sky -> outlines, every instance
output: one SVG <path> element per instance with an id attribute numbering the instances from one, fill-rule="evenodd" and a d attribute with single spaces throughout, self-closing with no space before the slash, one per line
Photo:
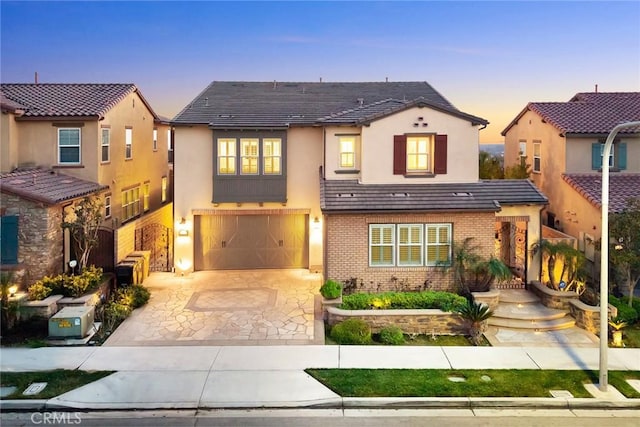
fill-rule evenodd
<path id="1" fill-rule="evenodd" d="M 394 81 L 426 81 L 460 110 L 487 119 L 491 124 L 479 133 L 481 143 L 502 143 L 501 132 L 530 101 L 568 101 L 575 93 L 594 91 L 597 84 L 600 92 L 640 91 L 640 1 L 610 2 L 457 1 L 381 2 L 350 1 L 224 2 L 205 1 L 191 2 L 150 1 L 134 2 L 16 2 L 0 1 L 0 80 L 4 83 L 34 82 L 35 71 L 41 83 L 135 83 L 158 114 L 172 118 L 213 80 L 280 81 Z"/>

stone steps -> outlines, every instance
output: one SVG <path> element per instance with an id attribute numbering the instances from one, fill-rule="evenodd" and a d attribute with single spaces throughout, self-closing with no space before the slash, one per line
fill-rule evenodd
<path id="1" fill-rule="evenodd" d="M 549 331 L 565 329 L 575 326 L 575 320 L 569 316 L 557 319 L 539 320 L 509 319 L 511 318 L 496 318 L 494 315 L 489 321 L 489 325 L 509 329 L 517 329 L 521 330 L 523 329 L 537 331 Z"/>
<path id="2" fill-rule="evenodd" d="M 505 329 L 539 331 L 550 331 L 570 328 L 575 326 L 575 319 L 569 315 L 567 311 L 548 308 L 543 305 L 535 294 L 525 290 L 501 290 L 500 293 L 498 306 L 494 311 L 494 315 L 488 321 L 489 325 Z"/>

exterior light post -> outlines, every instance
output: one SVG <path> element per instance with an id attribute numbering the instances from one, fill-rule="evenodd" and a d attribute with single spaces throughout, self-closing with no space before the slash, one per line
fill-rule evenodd
<path id="1" fill-rule="evenodd" d="M 603 149 L 602 158 L 602 199 L 601 248 L 600 268 L 601 266 L 600 279 L 600 345 L 599 368 L 599 387 L 600 391 L 606 392 L 608 387 L 608 291 L 609 237 L 608 217 L 609 211 L 609 157 L 615 137 L 620 130 L 630 127 L 640 126 L 640 121 L 634 121 L 616 125 L 611 131 L 608 136 Z"/>

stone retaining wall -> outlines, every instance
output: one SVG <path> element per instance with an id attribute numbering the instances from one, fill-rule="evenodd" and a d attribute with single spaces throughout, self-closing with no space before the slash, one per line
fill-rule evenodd
<path id="1" fill-rule="evenodd" d="M 488 305 L 491 310 L 495 311 L 498 306 L 499 302 L 500 290 L 498 289 L 492 289 L 486 292 L 472 292 L 472 295 L 475 302 L 483 304 Z"/>
<path id="2" fill-rule="evenodd" d="M 537 281 L 531 281 L 531 290 L 535 295 L 539 297 L 543 305 L 550 308 L 570 311 L 570 302 L 575 299 L 579 299 L 579 295 L 575 292 L 569 291 L 559 291 L 551 289 Z"/>
<path id="3" fill-rule="evenodd" d="M 600 306 L 590 306 L 577 299 L 574 300 L 570 301 L 570 313 L 576 320 L 576 326 L 584 329 L 592 333 L 597 334 L 600 332 Z M 612 318 L 617 316 L 617 308 L 609 304 L 608 309 L 609 317 Z"/>
<path id="4" fill-rule="evenodd" d="M 397 326 L 405 333 L 429 334 L 442 335 L 451 335 L 466 334 L 466 329 L 463 319 L 457 314 L 436 309 L 411 310 L 407 309 L 381 310 L 345 310 L 330 306 L 326 307 L 328 324 L 332 326 L 342 321 L 352 318 L 358 318 L 363 320 L 369 324 L 373 333 L 377 333 L 386 326 L 393 325 Z"/>

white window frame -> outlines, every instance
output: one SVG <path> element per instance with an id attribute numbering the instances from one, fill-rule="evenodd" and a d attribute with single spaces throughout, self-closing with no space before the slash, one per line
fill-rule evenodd
<path id="1" fill-rule="evenodd" d="M 522 158 L 526 157 L 527 155 L 527 144 L 526 140 L 520 140 L 519 143 L 519 157 Z"/>
<path id="2" fill-rule="evenodd" d="M 154 128 L 153 131 L 153 151 L 157 151 L 158 149 L 158 132 L 157 128 Z"/>
<path id="3" fill-rule="evenodd" d="M 110 218 L 112 214 L 111 195 L 107 195 L 105 196 L 104 207 L 104 211 L 105 219 L 106 219 Z"/>
<path id="4" fill-rule="evenodd" d="M 421 135 L 419 136 L 407 136 L 406 145 L 406 169 L 407 173 L 426 173 L 431 172 L 432 168 L 431 163 L 431 152 L 433 145 L 433 135 Z"/>
<path id="5" fill-rule="evenodd" d="M 425 244 L 425 265 L 430 266 L 451 265 L 452 259 L 452 224 L 444 223 L 438 224 L 425 224 L 425 236 L 424 240 Z M 439 247 L 448 246 L 447 253 L 447 262 L 443 263 L 437 259 L 438 257 L 434 260 L 429 259 L 429 247 Z M 447 229 L 447 241 L 444 242 L 440 241 L 440 229 Z M 436 233 L 436 242 L 429 242 L 429 231 L 435 229 Z"/>
<path id="6" fill-rule="evenodd" d="M 263 138 L 262 142 L 263 150 L 263 175 L 282 175 L 282 138 Z"/>
<path id="7" fill-rule="evenodd" d="M 101 128 L 101 163 L 106 163 L 110 162 L 110 128 Z M 106 143 L 105 140 L 105 134 L 106 136 Z M 105 151 L 106 153 L 106 160 L 105 157 Z"/>
<path id="8" fill-rule="evenodd" d="M 340 136 L 339 139 L 339 167 L 342 169 L 356 169 L 356 136 Z"/>
<path id="9" fill-rule="evenodd" d="M 164 175 L 161 179 L 161 202 L 163 203 L 167 201 L 167 196 L 168 178 L 165 176 Z"/>
<path id="10" fill-rule="evenodd" d="M 143 185 L 143 211 L 147 212 L 150 208 L 149 202 L 150 200 L 150 182 L 145 182 Z"/>
<path id="11" fill-rule="evenodd" d="M 395 266 L 395 251 L 396 253 L 395 242 L 396 238 L 395 233 L 396 224 L 369 224 L 369 266 L 374 267 L 391 267 Z M 382 263 L 373 263 L 373 249 L 378 247 L 391 247 L 391 261 L 388 263 L 380 262 Z M 373 233 L 375 229 L 380 230 L 381 242 L 374 244 L 372 239 Z M 391 230 L 391 243 L 384 243 L 383 238 L 384 230 Z"/>
<path id="12" fill-rule="evenodd" d="M 136 217 L 140 214 L 140 186 L 138 186 L 122 191 L 122 221 L 124 222 Z"/>
<path id="13" fill-rule="evenodd" d="M 533 144 L 533 167 L 532 171 L 536 173 L 541 173 L 541 142 L 539 141 L 534 141 Z"/>
<path id="14" fill-rule="evenodd" d="M 76 165 L 81 164 L 82 160 L 82 149 L 81 151 L 82 143 L 82 135 L 81 128 L 66 127 L 62 127 L 57 129 L 58 143 L 58 164 L 71 165 Z M 77 132 L 78 138 L 78 143 L 73 145 L 62 145 L 60 135 L 61 137 L 61 132 L 70 132 L 72 131 Z M 78 161 L 62 161 L 62 155 L 61 157 L 62 147 L 67 149 L 72 148 L 77 148 L 78 154 Z"/>
<path id="15" fill-rule="evenodd" d="M 237 142 L 236 138 L 217 138 L 218 172 L 217 170 L 218 175 L 236 175 L 237 166 L 236 163 L 236 148 Z M 223 170 L 222 163 L 223 159 L 226 166 Z"/>
<path id="16" fill-rule="evenodd" d="M 259 138 L 240 138 L 240 175 L 258 175 L 260 172 L 259 168 L 260 150 L 260 142 Z M 255 148 L 255 153 L 249 152 Z M 248 152 L 245 150 L 247 149 L 251 150 Z"/>
<path id="17" fill-rule="evenodd" d="M 610 168 L 614 168 L 615 162 L 614 151 L 614 145 L 612 145 L 611 148 L 609 156 L 609 166 Z M 603 154 L 604 156 L 604 148 L 605 144 L 603 143 L 601 144 L 600 145 L 600 155 L 601 159 L 600 163 L 601 167 L 602 168 L 604 164 Z"/>
<path id="18" fill-rule="evenodd" d="M 128 128 L 125 128 L 125 160 L 129 160 L 133 158 L 132 147 L 133 142 L 133 138 L 132 134 L 134 129 L 130 127 L 126 127 Z"/>
<path id="19" fill-rule="evenodd" d="M 424 265 L 424 237 L 423 224 L 397 224 L 397 255 L 396 257 L 398 266 L 420 266 Z M 416 247 L 420 247 L 420 255 L 418 261 L 403 261 L 401 254 L 401 249 L 406 247 L 409 248 Z M 408 240 L 404 243 L 402 238 L 403 230 L 407 230 L 407 234 Z M 412 230 L 417 230 L 418 241 L 412 241 L 413 234 Z M 410 249 L 408 253 L 411 253 Z"/>

